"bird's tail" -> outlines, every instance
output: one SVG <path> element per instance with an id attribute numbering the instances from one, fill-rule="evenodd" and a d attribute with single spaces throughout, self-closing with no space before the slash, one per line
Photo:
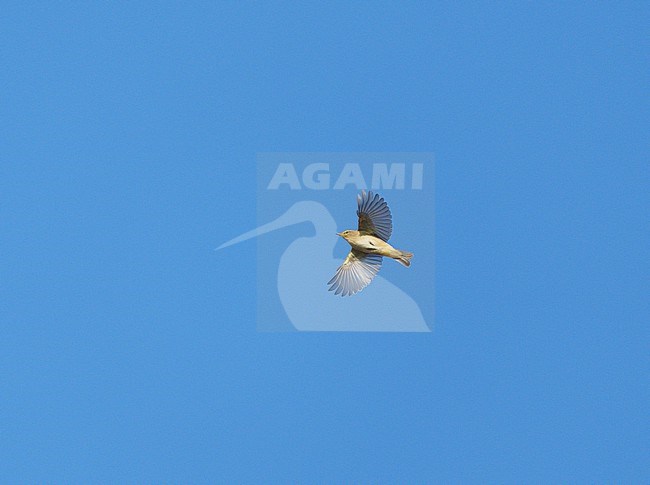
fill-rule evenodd
<path id="1" fill-rule="evenodd" d="M 405 251 L 398 250 L 395 252 L 399 253 L 393 258 L 401 264 L 406 267 L 409 267 L 411 263 L 410 264 L 410 260 L 413 256 L 413 253 Z"/>

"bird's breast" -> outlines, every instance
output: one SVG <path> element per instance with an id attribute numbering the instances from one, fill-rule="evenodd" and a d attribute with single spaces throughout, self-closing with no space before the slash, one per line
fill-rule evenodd
<path id="1" fill-rule="evenodd" d="M 381 254 L 392 248 L 389 244 L 382 240 L 374 236 L 366 235 L 358 236 L 348 241 L 353 248 L 366 253 L 376 253 Z"/>

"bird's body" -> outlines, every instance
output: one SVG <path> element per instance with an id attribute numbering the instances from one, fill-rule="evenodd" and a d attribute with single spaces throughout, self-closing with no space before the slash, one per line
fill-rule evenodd
<path id="1" fill-rule="evenodd" d="M 332 279 L 327 283 L 332 286 L 328 289 L 342 296 L 353 295 L 367 286 L 376 275 L 381 267 L 383 257 L 388 257 L 394 259 L 404 266 L 410 266 L 410 260 L 413 254 L 395 248 L 387 242 L 392 233 L 392 217 L 388 206 L 382 197 L 371 192 L 363 192 L 357 197 L 358 207 L 358 230 L 346 230 L 337 234 L 345 239 L 350 245 L 352 249 Z"/>
<path id="2" fill-rule="evenodd" d="M 384 257 L 388 257 L 396 260 L 405 266 L 410 266 L 410 258 L 413 254 L 396 249 L 388 243 L 373 235 L 369 234 L 364 234 L 359 231 L 353 230 L 348 230 L 338 234 L 342 237 L 349 243 L 352 248 L 360 252 L 370 254 L 376 254 Z"/>

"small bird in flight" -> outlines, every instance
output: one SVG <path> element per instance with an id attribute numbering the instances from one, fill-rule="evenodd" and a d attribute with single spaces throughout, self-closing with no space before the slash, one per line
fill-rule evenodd
<path id="1" fill-rule="evenodd" d="M 381 196 L 364 190 L 357 197 L 358 208 L 357 212 L 358 220 L 358 230 L 346 230 L 337 234 L 345 239 L 351 245 L 351 250 L 343 263 L 337 270 L 335 275 L 328 283 L 330 291 L 335 291 L 336 295 L 346 296 L 355 294 L 367 286 L 381 269 L 382 257 L 391 257 L 406 267 L 410 266 L 410 260 L 413 254 L 409 252 L 395 249 L 387 242 L 392 232 L 392 220 L 391 213 L 387 204 Z"/>

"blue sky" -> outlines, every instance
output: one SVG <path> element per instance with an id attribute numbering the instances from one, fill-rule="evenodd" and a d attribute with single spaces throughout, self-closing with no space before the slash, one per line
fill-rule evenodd
<path id="1" fill-rule="evenodd" d="M 0 103 L 0 481 L 5 482 L 353 482 L 507 482 L 642 483 L 650 479 L 648 425 L 648 234 L 648 6 L 640 2 L 598 3 L 216 3 L 15 3 L 3 6 L 0 27 L 2 97 Z M 255 328 L 255 243 L 238 245 L 226 259 L 212 248 L 255 225 L 255 153 L 273 151 L 434 152 L 436 157 L 435 332 L 426 335 L 258 333 Z"/>

